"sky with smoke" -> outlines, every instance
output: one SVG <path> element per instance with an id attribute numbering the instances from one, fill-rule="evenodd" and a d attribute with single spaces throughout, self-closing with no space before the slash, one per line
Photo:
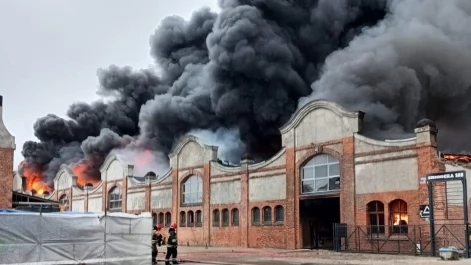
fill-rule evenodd
<path id="1" fill-rule="evenodd" d="M 161 164 L 165 164 L 166 156 L 180 137 L 186 134 L 195 134 L 209 143 L 221 145 L 220 158 L 236 164 L 242 153 L 248 152 L 257 160 L 267 159 L 282 147 L 278 128 L 284 124 L 296 110 L 310 100 L 325 99 L 337 102 L 349 109 L 366 111 L 365 134 L 378 138 L 403 137 L 412 132 L 417 121 L 425 117 L 436 120 L 439 126 L 441 148 L 471 150 L 470 146 L 455 136 L 471 132 L 469 107 L 471 79 L 466 70 L 471 69 L 471 26 L 471 2 L 467 0 L 321 0 L 317 1 L 231 0 L 219 0 L 220 11 L 216 14 L 208 8 L 196 9 L 188 20 L 173 15 L 162 19 L 148 41 L 153 67 L 137 71 L 125 65 L 112 65 L 98 70 L 98 95 L 108 100 L 89 103 L 72 103 L 67 112 L 68 119 L 51 114 L 37 120 L 33 128 L 39 142 L 26 142 L 22 152 L 28 165 L 41 168 L 48 184 L 62 163 L 73 164 L 83 160 L 92 161 L 90 174 L 94 175 L 106 155 L 114 149 L 125 149 L 137 153 L 152 149 Z"/>

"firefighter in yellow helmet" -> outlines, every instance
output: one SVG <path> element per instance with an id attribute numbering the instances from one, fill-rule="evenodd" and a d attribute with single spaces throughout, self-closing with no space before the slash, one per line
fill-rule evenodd
<path id="1" fill-rule="evenodd" d="M 152 264 L 157 264 L 157 259 L 158 250 L 157 246 L 161 246 L 162 242 L 162 234 L 160 233 L 161 227 L 161 225 L 156 225 L 153 227 L 152 234 Z"/>

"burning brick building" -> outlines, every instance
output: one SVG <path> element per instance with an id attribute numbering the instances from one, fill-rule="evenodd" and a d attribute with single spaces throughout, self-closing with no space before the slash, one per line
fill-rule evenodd
<path id="1" fill-rule="evenodd" d="M 437 129 L 433 122 L 426 120 L 419 122 L 413 138 L 393 141 L 379 141 L 362 135 L 362 121 L 364 114 L 360 112 L 350 112 L 336 104 L 324 101 L 312 101 L 296 112 L 281 129 L 283 148 L 270 159 L 259 163 L 253 163 L 249 157 L 244 157 L 239 166 L 228 166 L 220 163 L 217 158 L 217 147 L 205 145 L 200 139 L 188 135 L 178 143 L 170 155 L 170 171 L 158 177 L 152 171 L 145 175 L 136 176 L 134 166 L 118 155 L 109 155 L 101 167 L 101 182 L 85 184 L 80 183 L 72 171 L 64 165 L 54 179 L 54 191 L 43 196 L 61 202 L 65 210 L 102 212 L 106 210 L 134 213 L 148 211 L 152 212 L 156 222 L 166 227 L 175 221 L 179 226 L 179 236 L 181 244 L 200 245 L 285 248 L 289 249 L 327 245 L 332 236 L 332 223 L 344 223 L 350 226 L 365 226 L 384 236 L 397 233 L 399 225 L 428 225 L 428 220 L 420 217 L 420 205 L 428 204 L 427 187 L 420 179 L 430 173 L 457 170 L 465 170 L 471 174 L 471 166 L 466 165 L 468 157 L 440 157 L 437 148 Z M 15 175 L 15 190 L 21 190 L 22 176 Z M 450 195 L 448 200 L 460 192 L 445 188 L 442 195 Z"/>
<path id="2" fill-rule="evenodd" d="M 5 126 L 3 122 L 3 98 L 0 94 L 0 195 L 0 208 L 10 208 L 12 205 L 12 195 L 11 188 L 13 185 L 13 160 L 15 147 L 15 138 L 9 132 Z"/>

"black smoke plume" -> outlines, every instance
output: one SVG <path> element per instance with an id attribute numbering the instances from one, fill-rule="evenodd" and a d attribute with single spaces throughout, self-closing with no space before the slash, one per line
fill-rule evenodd
<path id="1" fill-rule="evenodd" d="M 188 21 L 176 16 L 164 18 L 150 39 L 150 53 L 159 72 L 113 66 L 98 71 L 100 87 L 98 93 L 113 100 L 73 104 L 67 113 L 69 120 L 52 115 L 39 119 L 34 127 L 39 143 L 27 142 L 22 149 L 27 164 L 42 168 L 44 180 L 50 183 L 61 163 L 72 164 L 85 160 L 93 160 L 96 168 L 112 150 L 130 146 L 168 154 L 180 136 L 190 133 L 203 136 L 208 141 L 221 145 L 221 139 L 241 139 L 228 144 L 220 155 L 222 159 L 237 164 L 241 153 L 247 152 L 258 160 L 269 158 L 281 148 L 281 139 L 278 130 L 306 100 L 322 98 L 335 101 L 353 110 L 361 110 L 367 113 L 366 128 L 369 135 L 394 136 L 412 132 L 416 122 L 424 116 L 438 121 L 447 148 L 455 145 L 446 136 L 459 130 L 470 132 L 469 122 L 470 60 L 470 18 L 471 2 L 464 0 L 419 0 L 415 1 L 389 0 L 219 0 L 221 11 L 217 14 L 205 8 L 195 12 Z"/>

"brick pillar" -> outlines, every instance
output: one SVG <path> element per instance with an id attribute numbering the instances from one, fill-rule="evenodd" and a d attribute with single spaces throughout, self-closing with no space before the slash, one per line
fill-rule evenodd
<path id="1" fill-rule="evenodd" d="M 444 166 L 440 164 L 438 160 L 437 141 L 437 136 L 438 130 L 433 126 L 426 125 L 422 127 L 416 128 L 415 131 L 417 138 L 417 155 L 418 159 L 417 166 L 419 180 L 416 180 L 420 183 L 420 178 L 424 177 L 428 174 L 441 172 L 444 171 Z M 424 205 L 428 204 L 428 188 L 426 184 L 420 184 L 419 188 L 418 196 L 417 200 L 419 205 Z"/>
<path id="2" fill-rule="evenodd" d="M 151 212 L 151 182 L 150 177 L 146 176 L 145 180 L 146 182 L 145 191 L 145 211 L 147 212 Z"/>
<path id="3" fill-rule="evenodd" d="M 243 172 L 241 175 L 241 195 L 239 221 L 240 229 L 241 227 L 240 242 L 242 247 L 250 247 L 249 242 L 249 235 L 248 235 L 250 228 L 250 221 L 251 211 L 249 205 L 249 183 L 248 160 L 241 160 L 241 168 Z"/>
<path id="4" fill-rule="evenodd" d="M 15 138 L 9 132 L 5 126 L 3 122 L 2 116 L 3 110 L 3 98 L 0 94 L 0 208 L 12 208 L 12 201 L 13 179 L 13 163 L 14 151 L 16 147 L 15 142 Z"/>
<path id="5" fill-rule="evenodd" d="M 128 187 L 128 183 L 127 176 L 125 176 L 122 181 L 122 212 L 125 213 L 127 212 L 127 201 Z"/>
<path id="6" fill-rule="evenodd" d="M 172 172 L 172 213 L 171 220 L 170 224 L 175 223 L 179 224 L 178 215 L 178 206 L 180 202 L 179 187 L 178 173 L 178 169 L 173 169 Z"/>
<path id="7" fill-rule="evenodd" d="M 285 225 L 286 229 L 285 233 L 286 237 L 286 248 L 291 249 L 302 248 L 301 244 L 302 240 L 299 227 L 300 226 L 299 215 L 299 189 L 296 187 L 299 187 L 299 180 L 296 173 L 296 157 L 294 148 L 288 148 L 286 151 L 286 192 L 285 221 Z"/>
<path id="8" fill-rule="evenodd" d="M 210 210 L 211 212 L 210 205 L 210 196 L 211 192 L 210 187 L 210 181 L 211 171 L 210 173 L 211 168 L 209 163 L 205 163 L 203 169 L 204 167 L 203 186 L 203 242 L 206 244 L 210 245 L 211 243 L 210 235 L 211 225 Z"/>
<path id="9" fill-rule="evenodd" d="M 107 182 L 102 180 L 102 211 L 104 212 L 108 210 L 107 208 L 108 196 L 108 191 Z"/>
<path id="10" fill-rule="evenodd" d="M 12 201 L 13 179 L 13 155 L 14 149 L 8 148 L 0 148 L 0 204 L 0 208 L 12 208 Z M 1 119 L 0 122 L 1 124 Z"/>
<path id="11" fill-rule="evenodd" d="M 356 212 L 355 187 L 355 175 L 354 152 L 354 137 L 349 137 L 347 138 L 343 138 L 342 142 L 343 146 L 343 152 L 341 162 L 341 181 L 340 185 L 341 189 L 340 198 L 341 220 L 342 223 L 346 223 L 351 226 L 356 226 Z"/>

